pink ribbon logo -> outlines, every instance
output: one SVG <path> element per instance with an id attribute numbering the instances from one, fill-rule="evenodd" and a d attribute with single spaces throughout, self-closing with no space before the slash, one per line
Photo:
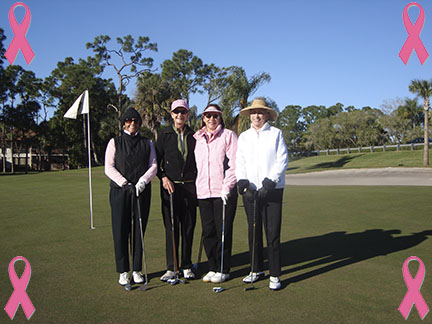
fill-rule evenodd
<path id="1" fill-rule="evenodd" d="M 10 8 L 9 13 L 9 20 L 14 36 L 5 54 L 5 58 L 6 57 L 10 64 L 13 64 L 20 48 L 22 52 L 27 64 L 30 64 L 33 59 L 35 55 L 26 38 L 26 34 L 29 28 L 31 20 L 31 14 L 28 6 L 21 2 L 17 2 Z M 17 23 L 14 13 L 15 8 L 19 6 L 23 6 L 26 10 L 24 18 L 21 24 Z"/>
<path id="2" fill-rule="evenodd" d="M 408 290 L 401 303 L 398 309 L 404 318 L 407 319 L 409 315 L 414 304 L 416 307 L 419 314 L 422 320 L 426 316 L 429 311 L 429 308 L 420 292 L 420 289 L 423 283 L 424 278 L 425 274 L 425 268 L 423 263 L 421 259 L 415 256 L 411 256 L 405 260 L 402 270 L 405 283 L 406 283 Z M 408 267 L 409 262 L 414 261 L 412 260 L 416 260 L 419 264 L 419 268 L 417 273 L 413 280 Z"/>
<path id="3" fill-rule="evenodd" d="M 415 2 L 411 2 L 404 8 L 403 15 L 403 21 L 406 29 L 408 33 L 408 37 L 403 46 L 399 54 L 399 56 L 406 65 L 413 50 L 415 49 L 417 55 L 422 65 L 429 55 L 419 37 L 424 24 L 425 17 L 423 9 L 420 5 Z M 412 23 L 408 15 L 408 9 L 413 6 L 417 6 L 420 10 L 419 15 L 414 25 Z"/>
<path id="4" fill-rule="evenodd" d="M 27 259 L 21 256 L 16 256 L 18 257 L 13 258 L 9 264 L 9 268 L 8 268 L 10 280 L 14 288 L 14 290 L 6 305 L 4 309 L 11 319 L 12 321 L 18 309 L 20 303 L 21 304 L 25 314 L 28 321 L 33 314 L 35 313 L 35 308 L 26 292 L 26 289 L 30 280 L 31 272 L 31 268 L 30 264 Z M 14 265 L 17 260 L 23 260 L 26 264 L 24 271 L 20 279 L 18 277 L 15 271 Z"/>

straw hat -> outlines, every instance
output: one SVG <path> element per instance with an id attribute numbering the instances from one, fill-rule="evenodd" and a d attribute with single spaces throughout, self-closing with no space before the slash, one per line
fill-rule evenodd
<path id="1" fill-rule="evenodd" d="M 245 108 L 244 108 L 240 111 L 240 115 L 247 116 L 249 116 L 250 112 L 250 110 L 255 109 L 263 109 L 268 110 L 269 116 L 269 120 L 272 121 L 276 120 L 278 115 L 276 111 L 271 108 L 267 106 L 265 100 L 261 99 L 254 99 L 251 105 Z"/>

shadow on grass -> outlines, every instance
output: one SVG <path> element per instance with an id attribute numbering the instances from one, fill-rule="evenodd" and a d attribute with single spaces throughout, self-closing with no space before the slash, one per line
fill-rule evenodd
<path id="1" fill-rule="evenodd" d="M 310 170 L 318 169 L 325 168 L 323 169 L 334 168 L 340 168 L 342 167 L 353 159 L 362 155 L 357 155 L 355 156 L 345 156 L 335 161 L 331 162 L 327 162 L 319 163 L 315 165 L 311 166 L 306 169 Z"/>
<path id="2" fill-rule="evenodd" d="M 319 267 L 308 272 L 293 276 L 282 281 L 282 289 L 292 283 L 298 282 L 346 266 L 368 259 L 408 249 L 413 247 L 428 239 L 428 236 L 432 236 L 432 230 L 427 230 L 409 235 L 401 236 L 392 236 L 402 233 L 397 229 L 391 230 L 373 229 L 357 233 L 333 232 L 322 235 L 298 239 L 282 243 L 280 248 L 281 258 L 282 275 L 293 273 L 307 269 Z M 248 274 L 250 270 L 249 252 L 245 252 L 232 256 L 232 267 L 246 266 L 231 273 L 231 279 L 244 276 Z M 264 266 L 264 269 L 268 269 L 267 261 Z M 267 253 L 265 248 L 264 255 L 265 261 Z M 298 263 L 303 265 L 296 266 Z"/>

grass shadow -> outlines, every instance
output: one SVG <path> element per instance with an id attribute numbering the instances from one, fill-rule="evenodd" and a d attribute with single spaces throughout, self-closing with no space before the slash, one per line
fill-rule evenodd
<path id="1" fill-rule="evenodd" d="M 351 156 L 345 156 L 335 161 L 329 162 L 318 163 L 318 164 L 307 167 L 308 170 L 321 169 L 340 168 L 342 167 L 351 161 L 353 159 L 362 156 L 363 154 L 359 155 Z"/>
<path id="2" fill-rule="evenodd" d="M 399 236 L 393 236 L 402 233 L 397 229 L 390 230 L 376 229 L 373 229 L 362 232 L 353 233 L 339 232 L 333 232 L 322 235 L 293 240 L 282 243 L 280 248 L 281 258 L 282 275 L 293 273 L 310 268 L 322 267 L 282 280 L 282 289 L 290 284 L 302 281 L 318 275 L 323 274 L 336 269 L 372 258 L 385 255 L 414 247 L 432 236 L 432 230 L 427 230 L 409 235 Z M 249 262 L 249 252 L 243 252 L 232 257 L 232 267 L 246 266 L 231 273 L 231 278 L 235 278 L 247 275 L 250 271 Z M 266 262 L 263 268 L 268 269 L 268 263 Z M 267 254 L 264 250 L 264 258 L 267 259 Z M 296 266 L 298 263 L 303 265 Z"/>

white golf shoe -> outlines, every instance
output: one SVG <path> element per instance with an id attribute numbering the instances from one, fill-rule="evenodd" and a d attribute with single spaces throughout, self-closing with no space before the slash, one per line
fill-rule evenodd
<path id="1" fill-rule="evenodd" d="M 277 290 L 281 288 L 281 285 L 279 277 L 276 277 L 270 276 L 269 284 L 269 288 L 272 290 Z"/>
<path id="2" fill-rule="evenodd" d="M 243 277 L 243 282 L 246 283 L 250 283 L 258 281 L 260 278 L 264 276 L 264 272 L 250 272 L 249 275 L 244 278 Z"/>
<path id="3" fill-rule="evenodd" d="M 174 278 L 175 276 L 175 272 L 170 270 L 167 270 L 165 274 L 160 278 L 161 281 L 165 281 L 165 282 L 169 280 Z"/>
<path id="4" fill-rule="evenodd" d="M 229 273 L 226 274 L 218 272 L 211 278 L 211 282 L 214 283 L 220 283 L 224 282 L 229 279 L 230 276 Z"/>
<path id="5" fill-rule="evenodd" d="M 212 277 L 215 276 L 216 272 L 212 271 L 210 271 L 203 277 L 202 281 L 203 279 L 203 282 L 211 282 Z"/>
<path id="6" fill-rule="evenodd" d="M 185 279 L 193 279 L 195 278 L 195 274 L 193 273 L 191 269 L 184 269 L 183 271 L 183 275 Z"/>
<path id="7" fill-rule="evenodd" d="M 132 276 L 134 283 L 139 284 L 144 282 L 143 274 L 141 272 L 133 271 Z"/>
<path id="8" fill-rule="evenodd" d="M 128 277 L 128 272 L 124 272 L 120 274 L 119 281 L 118 281 L 120 285 L 124 286 L 130 283 L 129 276 Z"/>

